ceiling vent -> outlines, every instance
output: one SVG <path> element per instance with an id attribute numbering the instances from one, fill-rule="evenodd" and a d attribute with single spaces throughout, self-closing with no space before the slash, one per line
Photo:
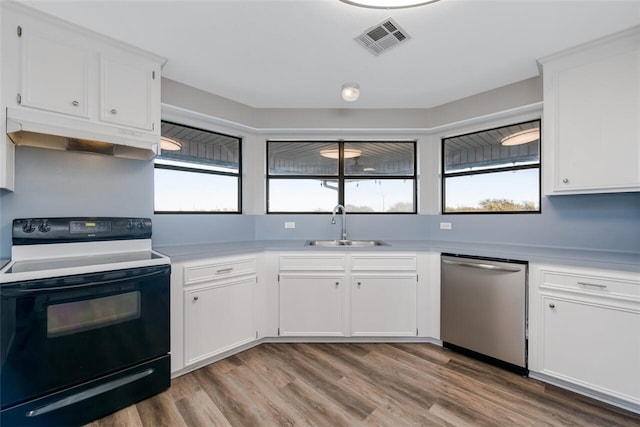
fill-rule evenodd
<path id="1" fill-rule="evenodd" d="M 381 23 L 367 29 L 360 35 L 355 38 L 356 41 L 361 44 L 376 56 L 379 55 L 388 49 L 394 46 L 404 42 L 410 39 L 410 37 L 405 30 L 400 27 L 393 19 L 389 18 Z"/>

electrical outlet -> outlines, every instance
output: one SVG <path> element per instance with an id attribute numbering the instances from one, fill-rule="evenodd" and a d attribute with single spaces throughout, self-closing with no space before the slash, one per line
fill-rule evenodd
<path id="1" fill-rule="evenodd" d="M 451 230 L 452 228 L 452 223 L 448 222 L 441 222 L 440 225 L 440 229 L 445 230 Z"/>
<path id="2" fill-rule="evenodd" d="M 295 229 L 295 222 L 285 222 L 284 224 L 284 228 L 287 229 Z"/>

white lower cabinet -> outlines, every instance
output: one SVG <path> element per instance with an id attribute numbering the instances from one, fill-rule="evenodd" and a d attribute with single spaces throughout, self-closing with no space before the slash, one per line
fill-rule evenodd
<path id="1" fill-rule="evenodd" d="M 350 316 L 351 336 L 416 336 L 416 275 L 408 275 L 380 275 L 376 276 L 358 275 L 351 275 Z"/>
<path id="2" fill-rule="evenodd" d="M 344 321 L 344 299 L 345 275 L 330 275 L 324 276 L 280 273 L 280 324 L 279 335 L 284 336 L 345 336 Z"/>
<path id="3" fill-rule="evenodd" d="M 252 341 L 256 339 L 256 329 L 254 324 L 253 301 L 253 295 L 255 284 L 255 277 L 235 282 L 207 285 L 185 290 L 185 359 L 187 365 L 203 360 Z"/>
<path id="4" fill-rule="evenodd" d="M 323 254 L 309 255 L 281 255 L 279 265 L 279 336 L 321 336 L 325 337 L 348 336 L 358 337 L 417 336 L 417 263 L 415 254 L 356 254 L 334 253 L 330 255 Z"/>
<path id="5" fill-rule="evenodd" d="M 182 274 L 175 277 L 182 279 L 181 309 L 182 315 L 176 310 L 175 321 L 183 320 L 183 327 L 171 329 L 182 332 L 182 336 L 172 336 L 172 345 L 182 337 L 183 363 L 171 367 L 173 372 L 192 366 L 249 343 L 257 339 L 256 305 L 257 269 L 255 256 L 214 258 L 173 265 L 174 270 L 181 270 Z M 180 350 L 176 342 L 176 353 Z"/>
<path id="6" fill-rule="evenodd" d="M 565 384 L 573 384 L 579 387 L 578 391 L 591 390 L 596 392 L 596 397 L 612 397 L 612 402 L 636 411 L 640 409 L 640 276 L 636 273 L 622 273 L 614 271 L 553 266 L 532 266 L 532 295 L 530 321 L 530 369 L 547 377 L 558 379 Z"/>

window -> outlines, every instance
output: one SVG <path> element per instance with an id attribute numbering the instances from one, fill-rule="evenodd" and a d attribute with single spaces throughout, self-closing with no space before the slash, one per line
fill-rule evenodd
<path id="1" fill-rule="evenodd" d="M 155 158 L 154 181 L 155 213 L 241 213 L 241 142 L 240 138 L 230 136 L 178 124 L 163 121 L 161 130 L 162 138 L 170 140 L 163 142 L 160 155 Z"/>
<path id="2" fill-rule="evenodd" d="M 343 204 L 349 213 L 416 213 L 416 141 L 354 141 L 350 142 L 334 141 L 267 141 L 267 169 L 268 173 L 267 213 L 330 213 L 336 204 Z"/>
<path id="3" fill-rule="evenodd" d="M 540 213 L 540 120 L 533 121 L 442 139 L 442 168 L 443 172 L 442 193 L 442 212 L 446 214 L 461 213 Z"/>

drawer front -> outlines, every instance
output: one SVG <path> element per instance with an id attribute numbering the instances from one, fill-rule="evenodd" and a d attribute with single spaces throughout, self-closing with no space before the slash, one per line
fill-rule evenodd
<path id="1" fill-rule="evenodd" d="M 285 256 L 280 256 L 280 271 L 299 271 L 303 270 L 320 271 L 344 271 L 346 266 L 346 257 L 343 255 L 325 255 L 321 256 L 317 255 L 311 256 Z"/>
<path id="2" fill-rule="evenodd" d="M 351 259 L 351 271 L 370 271 L 391 270 L 396 271 L 400 270 L 407 271 L 415 271 L 417 268 L 417 259 L 415 255 L 392 255 L 388 256 L 360 255 L 354 255 Z"/>
<path id="3" fill-rule="evenodd" d="M 636 298 L 640 298 L 640 281 L 624 278 L 614 278 L 609 276 L 605 276 L 585 274 L 578 274 L 550 271 L 543 271 L 543 278 L 542 282 L 544 287 L 574 291 L 595 293 L 625 296 Z"/>
<path id="4" fill-rule="evenodd" d="M 227 260 L 199 265 L 194 265 L 185 267 L 185 285 L 187 285 L 213 279 L 220 279 L 247 274 L 256 274 L 256 258 L 246 258 L 244 259 Z"/>

